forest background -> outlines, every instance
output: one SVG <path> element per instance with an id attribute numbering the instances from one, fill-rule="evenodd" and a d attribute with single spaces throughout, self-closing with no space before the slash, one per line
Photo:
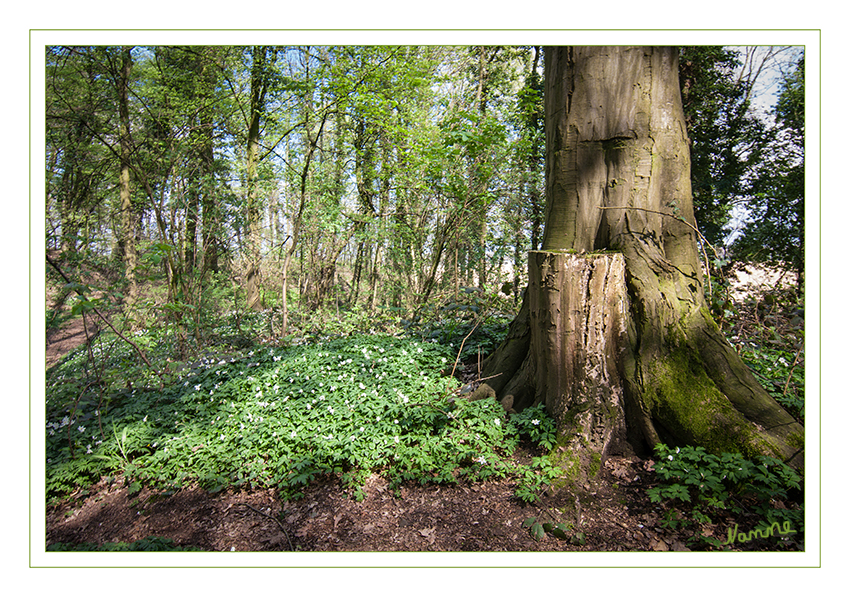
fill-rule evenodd
<path id="1" fill-rule="evenodd" d="M 381 329 L 381 319 L 399 320 L 403 326 L 420 322 L 428 309 L 479 311 L 482 299 L 520 301 L 526 251 L 539 249 L 544 213 L 543 181 L 542 58 L 539 46 L 199 47 L 118 47 L 48 48 L 46 240 L 48 256 L 72 255 L 96 270 L 98 259 L 122 262 L 122 280 L 110 302 L 119 303 L 132 332 L 155 318 L 169 326 L 176 356 L 182 361 L 206 342 L 217 321 L 201 321 L 227 304 L 235 338 L 244 316 L 263 313 L 268 336 L 328 332 L 343 319 L 356 327 Z M 696 214 L 705 242 L 719 249 L 705 269 L 749 261 L 792 271 L 801 302 L 804 287 L 803 54 L 796 48 L 734 49 L 685 47 L 680 75 L 692 148 Z M 782 92 L 775 109 L 755 106 L 757 87 L 770 77 Z M 164 274 L 162 296 L 139 296 L 144 277 Z M 711 297 L 722 320 L 726 296 Z"/>
<path id="2" fill-rule="evenodd" d="M 312 323 L 300 318 L 309 311 L 323 328 L 348 314 L 352 325 L 365 325 L 357 317 L 372 319 L 377 304 L 402 316 L 415 315 L 427 295 L 433 305 L 462 305 L 454 299 L 467 289 L 483 288 L 489 298 L 503 291 L 499 299 L 508 309 L 522 283 L 488 288 L 488 281 L 500 280 L 499 265 L 509 265 L 534 242 L 534 201 L 519 202 L 521 188 L 534 180 L 520 165 L 533 159 L 533 134 L 525 138 L 526 156 L 517 155 L 517 146 L 522 146 L 522 106 L 506 101 L 521 96 L 532 76 L 510 80 L 509 70 L 532 72 L 509 62 L 526 66 L 533 61 L 533 52 L 504 61 L 471 52 L 453 57 L 456 74 L 465 71 L 465 80 L 459 87 L 470 92 L 444 96 L 442 105 L 458 110 L 425 133 L 406 122 L 385 130 L 369 131 L 364 125 L 370 110 L 402 111 L 390 101 L 400 93 L 417 93 L 417 87 L 404 86 L 381 98 L 385 105 L 358 104 L 359 98 L 350 96 L 344 111 L 336 98 L 346 94 L 345 81 L 324 84 L 309 114 L 302 105 L 300 118 L 266 123 L 268 130 L 293 131 L 289 152 L 280 152 L 277 175 L 269 164 L 257 166 L 257 172 L 251 175 L 247 141 L 251 133 L 250 119 L 244 120 L 243 138 L 221 154 L 230 156 L 232 169 L 217 172 L 219 184 L 230 175 L 232 184 L 218 186 L 219 196 L 228 196 L 223 224 L 232 247 L 251 247 L 250 200 L 252 183 L 259 191 L 270 176 L 287 182 L 289 192 L 280 193 L 278 213 L 298 213 L 299 199 L 319 197 L 330 203 L 304 203 L 308 217 L 302 222 L 301 249 L 294 245 L 290 308 L 296 320 L 289 319 L 287 330 L 302 331 Z M 191 221 L 191 204 L 162 201 L 162 221 L 157 221 L 156 203 L 150 203 L 147 224 L 149 233 L 140 268 L 166 263 L 170 258 L 180 265 L 162 297 L 152 303 L 164 321 L 170 320 L 176 349 L 191 351 L 198 321 L 187 316 L 192 301 L 205 296 L 202 279 L 216 268 L 197 268 L 203 242 L 199 225 L 194 261 L 185 259 L 190 253 L 186 223 Z M 383 162 L 397 166 L 403 160 L 385 153 L 381 140 L 394 137 L 442 162 L 437 179 L 428 179 L 429 171 L 411 171 L 412 184 L 402 180 L 403 169 L 383 167 Z M 265 262 L 258 312 L 273 315 L 262 325 L 283 326 L 281 283 L 283 258 Z M 284 255 L 292 235 L 291 222 L 274 223 L 274 210 L 264 204 L 259 253 L 266 258 Z M 248 304 L 250 263 L 231 260 L 236 280 L 229 278 L 225 284 Z M 416 209 L 417 184 L 424 179 L 442 203 Z M 251 68 L 242 68 L 243 107 L 231 105 L 231 114 L 250 113 Z M 713 243 L 722 244 L 722 215 L 713 218 L 706 212 L 700 220 L 709 223 L 704 233 Z M 405 201 L 388 201 L 385 188 L 406 189 Z M 351 192 L 344 197 L 336 196 L 332 182 L 347 181 Z M 339 235 L 321 234 L 328 229 L 345 232 L 346 247 L 334 246 Z M 304 169 L 311 146 L 321 136 L 322 146 Z M 510 127 L 486 126 L 499 120 L 495 114 L 509 115 Z M 516 222 L 531 222 L 519 244 Z M 95 206 L 94 217 L 106 229 L 121 230 L 118 224 L 110 228 Z M 298 81 L 272 81 L 274 73 L 263 73 L 272 85 L 294 85 Z M 277 151 L 264 139 L 267 160 Z M 360 72 L 362 80 L 377 73 L 377 68 Z M 183 157 L 192 154 L 192 142 L 185 142 Z M 241 251 L 222 251 L 221 256 L 236 257 Z M 117 234 L 106 251 L 121 245 Z M 350 147 L 347 156 L 333 147 Z M 442 242 L 443 259 L 434 259 Z M 429 223 L 417 230 L 411 221 Z M 181 197 L 190 197 L 192 191 L 183 188 Z M 163 184 L 159 197 L 167 197 L 168 192 Z M 155 239 L 157 229 L 168 242 Z M 421 68 L 427 68 L 428 59 L 422 56 Z M 496 152 L 480 152 L 484 144 Z M 493 175 L 496 166 L 510 166 Z M 376 78 L 376 89 L 387 84 Z M 484 217 L 486 212 L 498 214 L 498 218 Z M 347 64 L 339 73 L 352 73 Z M 298 193 L 313 184 L 311 193 Z M 384 270 L 374 264 L 393 264 Z M 94 233 L 92 237 L 105 238 L 110 235 Z M 266 198 L 273 195 L 272 189 L 265 189 Z M 523 266 L 509 272 L 522 274 Z M 382 63 L 379 55 L 370 66 Z M 486 71 L 490 84 L 480 77 Z M 147 142 L 164 142 L 152 136 Z M 400 180 L 388 180 L 388 172 Z M 284 329 L 269 327 L 276 334 Z M 351 59 L 341 54 L 334 59 Z M 53 241 L 58 249 L 63 240 Z"/>

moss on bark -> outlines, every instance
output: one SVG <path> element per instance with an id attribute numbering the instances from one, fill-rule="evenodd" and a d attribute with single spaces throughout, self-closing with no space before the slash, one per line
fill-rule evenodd
<path id="1" fill-rule="evenodd" d="M 758 443 L 762 449 L 767 446 L 759 442 L 747 419 L 734 408 L 709 377 L 699 356 L 686 348 L 680 348 L 655 361 L 644 369 L 643 396 L 651 415 L 677 442 L 702 446 L 713 453 L 738 452 L 751 456 L 760 451 L 755 448 Z"/>

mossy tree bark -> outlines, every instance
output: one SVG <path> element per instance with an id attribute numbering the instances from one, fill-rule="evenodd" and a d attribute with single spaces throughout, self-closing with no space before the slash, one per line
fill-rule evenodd
<path id="1" fill-rule="evenodd" d="M 119 182 L 119 192 L 121 227 L 121 251 L 124 263 L 124 271 L 127 284 L 123 307 L 124 313 L 133 328 L 137 326 L 136 304 L 138 300 L 138 284 L 136 274 L 138 263 L 136 236 L 138 221 L 138 209 L 133 203 L 130 179 L 132 144 L 130 126 L 129 99 L 129 87 L 133 64 L 132 47 L 124 46 L 121 50 L 121 65 L 116 77 L 118 96 L 119 124 L 119 153 L 120 159 Z"/>
<path id="2" fill-rule="evenodd" d="M 529 290 L 505 341 L 485 364 L 484 375 L 504 406 L 517 410 L 542 402 L 558 423 L 562 452 L 587 475 L 589 463 L 599 463 L 624 435 L 634 448 L 646 450 L 660 441 L 703 446 L 711 450 L 774 455 L 802 468 L 803 429 L 758 383 L 713 321 L 705 305 L 690 184 L 690 157 L 678 83 L 677 49 L 667 47 L 559 47 L 546 49 L 546 88 L 547 188 L 546 223 L 542 248 L 529 256 Z"/>

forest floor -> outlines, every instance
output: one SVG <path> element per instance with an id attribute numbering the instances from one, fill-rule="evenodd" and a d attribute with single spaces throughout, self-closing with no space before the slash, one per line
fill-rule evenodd
<path id="1" fill-rule="evenodd" d="M 294 502 L 281 501 L 274 489 L 229 488 L 213 494 L 198 487 L 186 487 L 173 493 L 146 488 L 132 495 L 122 478 L 106 478 L 46 508 L 46 545 L 92 543 L 132 542 L 149 537 L 171 538 L 178 546 L 195 546 L 205 551 L 406 552 L 439 551 L 494 552 L 584 551 L 605 552 L 630 551 L 688 551 L 694 528 L 674 530 L 662 524 L 662 508 L 650 502 L 646 490 L 656 484 L 652 461 L 632 455 L 620 455 L 609 458 L 592 484 L 549 491 L 536 503 L 528 504 L 515 497 L 513 482 L 500 480 L 442 485 L 407 484 L 394 492 L 378 474 L 366 480 L 364 501 L 355 501 L 333 477 L 319 478 L 304 490 L 304 498 Z M 79 317 L 48 333 L 45 364 L 49 367 L 85 340 L 86 335 Z M 522 523 L 529 518 L 567 524 L 572 534 L 570 539 L 560 539 L 548 534 L 536 541 Z M 725 541 L 728 528 L 740 521 L 744 529 L 753 522 L 728 519 L 721 524 L 701 525 L 696 534 Z M 519 450 L 515 457 L 526 462 L 532 456 Z M 732 545 L 732 549 L 746 549 L 746 545 Z"/>
<path id="2" fill-rule="evenodd" d="M 514 552 L 537 551 L 688 551 L 684 538 L 658 526 L 659 515 L 644 493 L 652 475 L 646 471 L 651 462 L 633 458 L 609 458 L 597 483 L 581 492 L 580 499 L 569 489 L 544 496 L 537 504 L 528 505 L 515 498 L 513 485 L 503 481 L 402 487 L 399 496 L 376 474 L 366 481 L 366 498 L 358 503 L 343 492 L 338 482 L 329 478 L 311 484 L 302 499 L 292 503 L 281 502 L 273 489 L 227 489 L 214 494 L 190 486 L 168 496 L 146 488 L 132 496 L 121 479 L 102 479 L 97 485 L 47 509 L 47 544 L 129 542 L 153 536 L 172 539 L 178 545 L 199 547 L 206 551 L 338 551 L 342 552 L 501 551 Z M 548 513 L 561 517 L 556 522 L 571 523 L 573 533 L 583 533 L 583 542 L 562 540 L 548 534 L 537 542 L 522 525 L 528 517 L 546 518 Z"/>

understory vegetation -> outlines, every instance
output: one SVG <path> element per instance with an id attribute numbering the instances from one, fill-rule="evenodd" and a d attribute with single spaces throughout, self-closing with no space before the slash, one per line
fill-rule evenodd
<path id="1" fill-rule="evenodd" d="M 802 499 L 801 478 L 793 469 L 773 457 L 759 457 L 755 462 L 745 459 L 739 454 L 724 453 L 720 455 L 709 454 L 701 447 L 670 448 L 662 443 L 655 447 L 657 462 L 654 467 L 660 483 L 647 491 L 653 503 L 664 503 L 664 512 L 661 527 L 687 529 L 690 543 L 698 547 L 720 548 L 733 546 L 736 541 L 754 542 L 775 550 L 802 549 L 803 543 L 804 511 L 800 503 Z M 705 532 L 707 527 L 714 527 L 719 524 L 730 527 L 727 538 L 723 541 Z M 739 535 L 735 521 L 740 518 L 748 522 L 744 528 L 751 529 L 745 539 Z"/>
<path id="2" fill-rule="evenodd" d="M 132 334 L 132 342 L 147 351 L 152 364 L 167 367 L 167 384 L 138 360 L 134 347 L 105 331 L 49 371 L 47 383 L 47 489 L 49 498 L 61 497 L 106 475 L 122 475 L 133 491 L 145 483 L 172 490 L 194 482 L 213 492 L 231 485 L 277 487 L 284 499 L 298 499 L 304 487 L 319 475 L 338 475 L 343 489 L 359 500 L 363 481 L 375 471 L 386 476 L 395 488 L 405 481 L 447 483 L 498 476 L 518 479 L 517 495 L 529 501 L 550 480 L 543 452 L 529 467 L 517 464 L 509 458 L 523 440 L 544 451 L 554 445 L 554 424 L 540 407 L 509 416 L 495 400 L 468 401 L 463 395 L 469 392 L 450 373 L 459 354 L 489 346 L 504 324 L 500 320 L 478 327 L 478 341 L 470 341 L 470 324 L 455 317 L 437 333 L 431 325 L 390 333 L 356 333 L 277 346 L 252 340 L 267 326 L 262 313 L 243 320 L 241 341 L 252 345 L 237 351 L 226 345 L 212 345 L 193 363 L 173 362 L 168 340 L 152 328 Z M 226 325 L 214 330 L 215 337 L 228 336 L 233 330 Z"/>
<path id="3" fill-rule="evenodd" d="M 213 493 L 231 486 L 276 488 L 282 500 L 298 500 L 311 482 L 331 476 L 353 500 L 363 499 L 363 484 L 372 473 L 384 476 L 396 491 L 406 482 L 454 484 L 491 478 L 511 479 L 517 500 L 532 503 L 564 472 L 551 464 L 548 454 L 556 442 L 554 422 L 540 406 L 509 415 L 495 399 L 468 401 L 477 364 L 504 336 L 511 313 L 471 292 L 463 303 L 454 299 L 413 321 L 388 312 L 374 318 L 340 317 L 328 329 L 334 333 L 321 335 L 315 317 L 295 318 L 304 326 L 281 342 L 268 335 L 275 312 L 222 311 L 204 331 L 205 344 L 195 339 L 191 358 L 178 360 L 174 328 L 156 323 L 134 332 L 101 331 L 47 371 L 46 404 L 46 489 L 49 502 L 86 496 L 88 488 L 103 477 L 121 480 L 133 495 L 146 486 L 168 494 L 195 483 Z M 689 532 L 693 549 L 730 549 L 705 531 L 708 525 L 730 526 L 742 517 L 766 528 L 776 521 L 798 534 L 761 539 L 736 548 L 800 549 L 804 524 L 801 478 L 779 461 L 750 462 L 735 454 L 711 455 L 701 448 L 657 446 L 655 455 L 658 484 L 649 494 L 663 513 L 663 527 Z M 766 387 L 802 421 L 804 410 L 803 326 L 799 314 L 787 303 L 751 290 L 742 301 L 730 300 L 736 324 L 727 326 L 729 335 Z M 91 306 L 81 299 L 48 313 L 48 320 L 62 321 L 73 312 L 93 322 Z M 559 521 L 529 520 L 529 532 L 537 538 L 547 532 L 576 542 Z M 516 458 L 520 446 L 532 457 Z M 467 380 L 458 379 L 466 360 Z M 379 320 L 382 331 L 366 331 Z M 148 547 L 117 546 L 129 550 Z M 150 364 L 138 357 L 141 350 Z"/>

